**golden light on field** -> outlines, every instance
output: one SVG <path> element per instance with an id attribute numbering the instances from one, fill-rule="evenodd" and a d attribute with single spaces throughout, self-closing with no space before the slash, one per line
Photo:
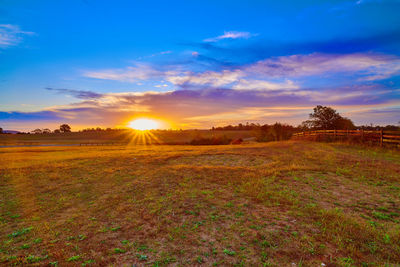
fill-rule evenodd
<path id="1" fill-rule="evenodd" d="M 160 127 L 159 123 L 155 120 L 144 118 L 139 118 L 141 119 L 136 119 L 134 120 L 129 123 L 129 127 L 136 130 L 142 130 L 140 131 L 149 130 L 157 129 Z"/>

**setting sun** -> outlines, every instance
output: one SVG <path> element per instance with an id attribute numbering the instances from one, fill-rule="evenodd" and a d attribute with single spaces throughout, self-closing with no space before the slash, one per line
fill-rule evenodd
<path id="1" fill-rule="evenodd" d="M 142 119 L 137 119 L 132 121 L 129 123 L 129 127 L 136 130 L 150 130 L 159 128 L 159 123 L 156 121 L 151 119 L 141 118 Z"/>

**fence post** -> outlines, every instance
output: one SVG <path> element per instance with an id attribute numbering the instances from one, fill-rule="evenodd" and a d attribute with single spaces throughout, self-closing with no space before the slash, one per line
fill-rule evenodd
<path id="1" fill-rule="evenodd" d="M 380 145 L 382 148 L 383 144 L 383 130 L 380 130 Z"/>

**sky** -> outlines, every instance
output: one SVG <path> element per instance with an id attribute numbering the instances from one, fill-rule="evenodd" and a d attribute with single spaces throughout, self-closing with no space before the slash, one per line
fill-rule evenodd
<path id="1" fill-rule="evenodd" d="M 180 129 L 203 128 L 248 122 L 261 124 L 279 122 L 297 125 L 306 119 L 316 105 L 330 106 L 359 125 L 399 125 L 400 119 L 400 0 L 268 1 L 252 0 L 131 1 L 71 0 L 49 1 L 0 0 L 0 125 L 3 129 L 27 131 L 37 128 L 56 128 L 63 123 L 69 123 L 74 131 L 88 127 L 125 127 L 132 119 L 144 117 L 164 121 L 163 127 Z"/>

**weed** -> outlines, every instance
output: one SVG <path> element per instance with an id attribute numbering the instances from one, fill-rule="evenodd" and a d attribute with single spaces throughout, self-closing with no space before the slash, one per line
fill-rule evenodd
<path id="1" fill-rule="evenodd" d="M 23 246 L 22 244 L 20 248 L 23 249 L 29 249 L 30 247 L 30 245 L 28 244 L 23 244 Z"/>
<path id="2" fill-rule="evenodd" d="M 391 220 L 392 218 L 388 215 L 381 212 L 374 211 L 372 214 L 373 217 L 377 219 L 384 220 Z"/>
<path id="3" fill-rule="evenodd" d="M 76 255 L 74 256 L 73 256 L 67 259 L 67 262 L 77 261 L 81 259 L 81 255 Z"/>
<path id="4" fill-rule="evenodd" d="M 96 262 L 94 259 L 91 259 L 87 260 L 81 264 L 81 266 L 85 266 L 93 264 Z"/>
<path id="5" fill-rule="evenodd" d="M 113 251 L 114 254 L 121 254 L 126 252 L 126 250 L 118 248 L 114 248 Z"/>
<path id="6" fill-rule="evenodd" d="M 19 230 L 8 235 L 8 237 L 17 237 L 28 233 L 34 228 L 32 227 L 26 227 L 28 228 L 23 228 Z"/>
<path id="7" fill-rule="evenodd" d="M 231 256 L 233 256 L 237 253 L 235 251 L 227 250 L 229 249 L 224 249 L 223 253 L 224 251 L 224 254 Z"/>
<path id="8" fill-rule="evenodd" d="M 147 255 L 137 254 L 138 259 L 141 261 L 147 261 L 148 257 Z"/>

